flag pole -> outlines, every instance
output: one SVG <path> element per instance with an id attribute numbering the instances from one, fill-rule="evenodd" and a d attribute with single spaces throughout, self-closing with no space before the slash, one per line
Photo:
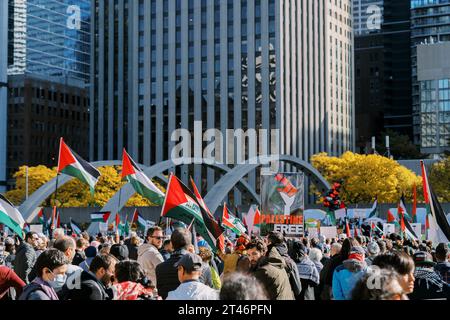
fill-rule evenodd
<path id="1" fill-rule="evenodd" d="M 196 238 L 196 234 L 195 223 L 192 223 L 192 233 L 195 251 L 197 253 L 199 252 L 198 248 L 198 244 Z"/>

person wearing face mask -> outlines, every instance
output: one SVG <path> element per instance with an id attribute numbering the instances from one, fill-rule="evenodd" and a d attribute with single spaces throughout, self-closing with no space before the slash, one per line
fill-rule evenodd
<path id="1" fill-rule="evenodd" d="M 72 262 L 76 252 L 76 244 L 73 238 L 66 236 L 62 236 L 55 241 L 53 245 L 54 248 L 62 252 L 66 257 L 69 263 L 67 269 L 66 276 L 67 274 L 67 279 L 71 280 L 74 276 L 75 277 L 80 275 L 83 269 L 80 267 L 72 264 Z M 57 284 L 57 287 L 54 288 L 58 295 L 65 283 L 65 281 Z"/>
<path id="2" fill-rule="evenodd" d="M 118 261 L 112 254 L 101 254 L 93 258 L 88 271 L 82 271 L 80 274 L 69 281 L 63 286 L 60 296 L 63 300 L 112 300 L 115 298 L 115 294 L 112 285 L 115 281 L 114 274 L 115 276 L 115 266 Z"/>
<path id="3" fill-rule="evenodd" d="M 28 285 L 24 289 L 18 300 L 60 300 L 54 289 L 58 283 L 64 280 L 65 281 L 68 261 L 65 255 L 57 249 L 50 249 L 40 254 L 40 255 L 36 261 L 35 268 L 37 277 Z"/>

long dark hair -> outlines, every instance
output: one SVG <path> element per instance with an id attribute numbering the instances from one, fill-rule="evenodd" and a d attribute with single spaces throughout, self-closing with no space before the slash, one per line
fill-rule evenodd
<path id="1" fill-rule="evenodd" d="M 383 269 L 392 269 L 401 275 L 405 275 L 410 273 L 414 271 L 415 265 L 413 259 L 407 254 L 403 252 L 393 252 L 376 256 L 373 261 L 372 264 L 377 266 Z"/>
<path id="2" fill-rule="evenodd" d="M 342 262 L 343 261 L 347 259 L 352 248 L 360 245 L 358 241 L 354 238 L 346 238 L 343 242 L 341 250 L 339 254 L 339 258 Z"/>

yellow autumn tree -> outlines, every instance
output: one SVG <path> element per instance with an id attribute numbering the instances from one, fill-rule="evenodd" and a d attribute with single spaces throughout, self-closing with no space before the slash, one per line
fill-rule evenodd
<path id="1" fill-rule="evenodd" d="M 43 185 L 55 177 L 57 172 L 43 165 L 28 168 L 28 192 L 30 196 L 33 193 Z M 8 191 L 5 195 L 13 204 L 18 205 L 24 201 L 26 197 L 26 166 L 21 166 L 18 171 L 14 173 L 13 177 L 16 181 L 16 187 L 12 190 Z"/>
<path id="2" fill-rule="evenodd" d="M 416 184 L 418 192 L 421 187 L 421 178 L 405 167 L 401 166 L 398 162 L 382 156 L 376 155 L 361 155 L 350 152 L 346 152 L 340 157 L 333 157 L 329 156 L 325 153 L 321 153 L 313 156 L 311 160 L 312 165 L 331 183 L 342 180 L 343 186 L 341 197 L 345 203 L 371 203 L 377 195 L 379 203 L 396 203 L 404 192 L 406 199 L 412 199 L 412 195 L 413 185 Z"/>
<path id="3" fill-rule="evenodd" d="M 101 176 L 95 188 L 94 196 L 91 195 L 89 187 L 77 179 L 73 179 L 58 188 L 56 199 L 54 193 L 43 205 L 52 206 L 56 204 L 60 207 L 85 207 L 90 206 L 103 207 L 127 181 L 121 181 L 121 166 L 108 166 L 98 168 L 101 174 Z M 29 194 L 31 194 L 44 184 L 56 176 L 56 168 L 51 169 L 44 166 L 29 167 Z M 16 205 L 20 204 L 25 199 L 25 167 L 22 167 L 14 176 L 16 179 L 16 188 L 5 195 Z M 128 200 L 126 206 L 153 206 L 151 202 L 136 193 L 135 195 Z M 155 182 L 156 186 L 165 192 L 162 186 Z"/>

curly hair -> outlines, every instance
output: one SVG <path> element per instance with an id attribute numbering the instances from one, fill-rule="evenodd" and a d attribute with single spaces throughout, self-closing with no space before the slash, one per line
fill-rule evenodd
<path id="1" fill-rule="evenodd" d="M 268 296 L 264 288 L 260 282 L 253 276 L 240 273 L 233 273 L 228 276 L 224 278 L 223 284 L 220 293 L 220 300 L 229 300 L 233 301 L 240 300 L 268 300 Z"/>
<path id="2" fill-rule="evenodd" d="M 267 247 L 263 240 L 259 239 L 255 239 L 253 240 L 247 244 L 246 249 L 246 250 L 250 250 L 251 249 L 256 248 L 256 250 L 260 252 L 261 252 L 264 256 L 267 251 Z"/>

